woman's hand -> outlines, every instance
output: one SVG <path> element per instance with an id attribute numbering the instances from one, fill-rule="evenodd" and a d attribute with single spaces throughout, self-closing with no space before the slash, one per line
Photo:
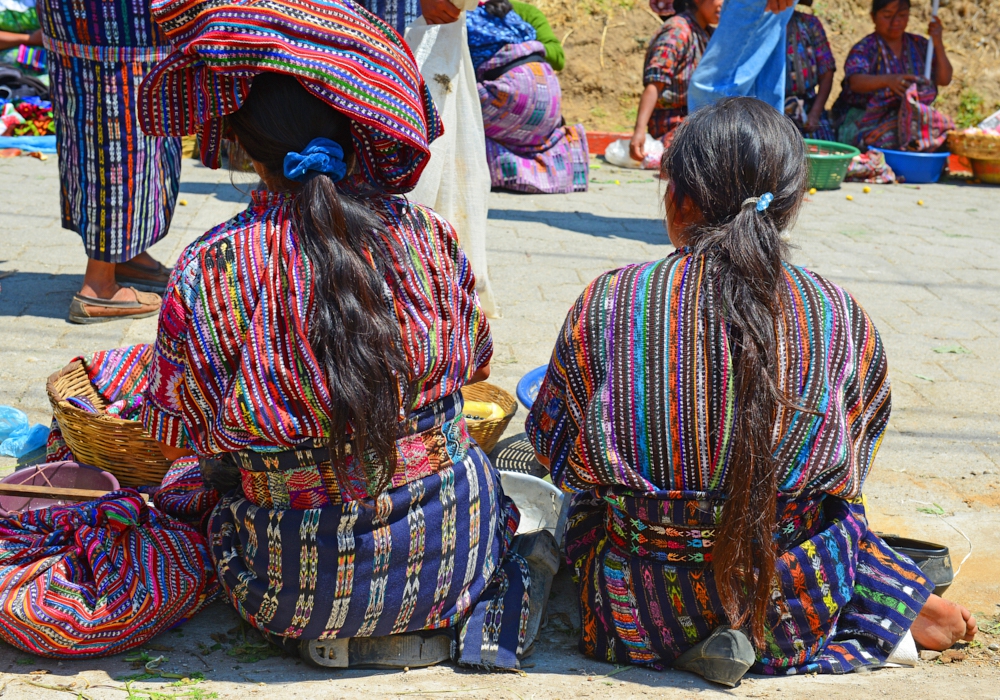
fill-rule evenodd
<path id="1" fill-rule="evenodd" d="M 907 74 L 893 74 L 885 76 L 886 87 L 900 97 L 904 97 L 908 87 L 918 80 L 918 76 Z"/>
<path id="2" fill-rule="evenodd" d="M 978 630 L 977 623 L 969 610 L 964 607 L 933 594 L 929 598 L 912 625 L 911 632 L 915 642 L 922 648 L 938 651 L 943 651 L 959 641 L 973 641 Z"/>
<path id="3" fill-rule="evenodd" d="M 460 15 L 460 10 L 448 0 L 420 0 L 421 12 L 428 25 L 441 24 L 448 24 L 457 21 Z"/>
<path id="4" fill-rule="evenodd" d="M 631 138 L 629 146 L 629 155 L 631 159 L 640 162 L 644 160 L 645 156 L 645 146 L 646 134 L 644 129 L 642 132 L 636 130 Z"/>
<path id="5" fill-rule="evenodd" d="M 189 449 L 185 448 L 178 448 L 161 442 L 157 442 L 160 450 L 166 460 L 172 462 L 184 457 L 191 457 L 196 456 L 196 453 Z"/>
<path id="6" fill-rule="evenodd" d="M 936 50 L 943 46 L 942 42 L 943 30 L 943 25 L 938 17 L 932 17 L 929 23 L 928 32 L 931 39 L 934 43 Z"/>
<path id="7" fill-rule="evenodd" d="M 815 110 L 808 112 L 807 118 L 803 126 L 804 131 L 811 133 L 818 130 L 820 127 L 820 122 L 821 112 L 817 112 Z"/>

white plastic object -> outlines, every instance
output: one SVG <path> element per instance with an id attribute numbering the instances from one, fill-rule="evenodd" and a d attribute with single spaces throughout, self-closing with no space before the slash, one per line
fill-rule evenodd
<path id="1" fill-rule="evenodd" d="M 520 513 L 520 519 L 516 535 L 520 535 L 544 529 L 552 533 L 557 543 L 562 541 L 569 501 L 561 490 L 552 484 L 536 477 L 515 472 L 500 471 L 501 484 L 505 495 L 513 500 Z"/>
<path id="2" fill-rule="evenodd" d="M 659 169 L 661 159 L 665 149 L 662 141 L 654 138 L 647 133 L 644 146 L 645 154 L 643 161 L 633 160 L 629 154 L 630 141 L 626 139 L 620 139 L 609 144 L 604 155 L 608 162 L 619 167 L 637 169 Z"/>

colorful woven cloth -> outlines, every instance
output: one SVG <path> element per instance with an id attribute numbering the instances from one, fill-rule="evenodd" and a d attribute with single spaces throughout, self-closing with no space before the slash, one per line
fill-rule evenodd
<path id="1" fill-rule="evenodd" d="M 165 295 L 143 413 L 145 427 L 157 440 L 179 447 L 193 447 L 200 456 L 249 449 L 268 451 L 289 449 L 309 438 L 327 438 L 330 399 L 325 378 L 309 343 L 308 331 L 313 309 L 312 272 L 292 227 L 295 195 L 257 191 L 248 209 L 200 238 L 183 252 Z M 429 210 L 396 197 L 368 198 L 366 202 L 385 224 L 388 240 L 383 242 L 396 265 L 385 273 L 409 366 L 414 410 L 457 392 L 493 356 L 488 323 L 475 295 L 475 279 L 451 225 Z"/>
<path id="2" fill-rule="evenodd" d="M 503 494 L 497 474 L 475 442 L 459 446 L 448 433 L 454 418 L 460 419 L 461 401 L 453 401 L 442 406 L 429 406 L 414 417 L 417 431 L 442 433 L 440 470 L 383 492 L 376 498 L 306 509 L 262 508 L 255 491 L 244 496 L 238 489 L 225 497 L 213 513 L 209 525 L 212 550 L 223 587 L 243 617 L 260 630 L 279 637 L 307 639 L 387 635 L 420 630 L 459 627 L 460 662 L 478 666 L 513 668 L 521 649 L 528 612 L 529 578 L 524 561 L 506 553 L 518 523 L 517 510 Z M 302 481 L 294 452 L 248 457 L 268 469 L 273 480 Z M 472 627 L 460 627 L 469 617 Z"/>
<path id="3" fill-rule="evenodd" d="M 503 17 L 498 17 L 491 14 L 481 6 L 466 13 L 466 23 L 470 52 L 474 68 L 479 72 L 480 67 L 506 46 L 536 41 L 536 30 L 515 12 L 509 12 Z M 542 56 L 546 53 L 543 45 L 541 50 Z"/>
<path id="4" fill-rule="evenodd" d="M 148 386 L 148 372 L 153 353 L 152 345 L 147 344 L 139 344 L 107 350 L 99 351 L 90 355 L 79 357 L 94 388 L 108 404 L 133 396 L 143 394 Z"/>
<path id="5" fill-rule="evenodd" d="M 683 12 L 668 19 L 651 40 L 646 53 L 643 74 L 643 86 L 658 82 L 663 85 L 658 100 L 647 126 L 649 134 L 669 145 L 674 131 L 688 114 L 687 101 L 688 87 L 692 76 L 707 46 L 712 30 L 702 29 L 689 12 Z"/>
<path id="6" fill-rule="evenodd" d="M 112 655 L 138 646 L 187 619 L 213 599 L 219 587 L 205 541 L 195 530 L 147 508 L 136 491 L 126 489 L 78 506 L 48 508 L 0 518 L 0 638 L 26 653 L 53 658 L 75 658 Z"/>
<path id="7" fill-rule="evenodd" d="M 821 21 L 818 17 L 794 10 L 786 28 L 787 59 L 785 95 L 803 98 L 814 96 L 821 75 L 836 72 L 836 63 Z"/>
<path id="8" fill-rule="evenodd" d="M 136 106 L 139 84 L 154 62 L 168 53 L 165 37 L 151 21 L 148 0 L 124 0 L 112 3 L 101 0 L 82 0 L 70 3 L 53 0 L 40 0 L 38 8 L 50 75 L 51 97 L 55 109 L 61 188 L 62 226 L 81 235 L 88 258 L 109 262 L 124 262 L 143 252 L 168 233 L 179 185 L 181 150 L 179 139 L 146 136 L 140 131 Z"/>
<path id="9" fill-rule="evenodd" d="M 167 472 L 153 498 L 156 508 L 170 516 L 188 522 L 198 522 L 208 515 L 220 499 L 220 494 L 214 489 L 206 488 L 203 482 L 198 457 L 187 457 L 176 460 Z"/>
<path id="10" fill-rule="evenodd" d="M 202 160 L 211 167 L 218 167 L 224 117 L 238 109 L 248 94 L 253 76 L 266 70 L 296 77 L 307 90 L 350 118 L 359 168 L 341 187 L 399 193 L 413 189 L 429 157 L 429 143 L 441 133 L 441 124 L 429 93 L 406 43 L 392 28 L 366 10 L 346 0 L 264 0 L 252 3 L 218 0 L 158 0 L 153 3 L 153 17 L 177 49 L 144 79 L 138 105 L 144 131 L 150 134 L 180 136 L 202 132 Z"/>
<path id="11" fill-rule="evenodd" d="M 480 98 L 486 137 L 486 148 L 492 187 L 532 193 L 564 193 L 587 190 L 589 179 L 589 157 L 585 131 L 582 123 L 566 127 L 561 112 L 561 87 L 557 76 L 550 65 L 542 59 L 546 50 L 540 42 L 530 41 L 518 44 L 507 44 L 479 67 L 477 86 Z M 514 66 L 493 79 L 484 79 L 483 75 L 527 57 L 538 57 L 535 61 Z"/>
<path id="12" fill-rule="evenodd" d="M 725 497 L 734 416 L 738 410 L 728 328 L 717 312 L 715 273 L 709 260 L 682 249 L 664 260 L 630 266 L 604 274 L 586 288 L 567 318 L 525 429 L 536 451 L 551 464 L 553 484 L 585 495 L 566 537 L 581 582 L 582 650 L 604 660 L 664 666 L 725 621 L 707 565 Z M 783 313 L 775 327 L 780 344 L 777 388 L 795 405 L 809 406 L 816 414 L 779 407 L 774 431 L 779 499 L 776 534 L 782 558 L 777 587 L 792 617 L 787 625 L 784 610 L 771 617 L 768 648 L 758 650 L 760 669 L 774 672 L 847 671 L 858 665 L 878 665 L 907 629 L 931 589 L 916 567 L 866 531 L 861 510 L 843 505 L 859 496 L 890 416 L 890 393 L 884 349 L 870 318 L 847 292 L 808 270 L 785 264 Z M 856 614 L 845 612 L 847 599 L 857 600 Z M 849 651 L 831 651 L 830 639 Z"/>
<path id="13" fill-rule="evenodd" d="M 881 150 L 870 148 L 866 152 L 854 157 L 849 165 L 845 180 L 852 181 L 859 181 L 874 184 L 890 184 L 896 182 L 895 173 L 887 163 Z"/>
<path id="14" fill-rule="evenodd" d="M 936 85 L 921 79 L 907 90 L 905 100 L 886 88 L 865 95 L 849 90 L 848 79 L 854 75 L 912 74 L 923 77 L 929 40 L 921 36 L 904 33 L 902 53 L 898 56 L 878 34 L 872 34 L 859 41 L 851 50 L 845 64 L 845 76 L 843 90 L 834 107 L 840 121 L 840 137 L 863 149 L 872 146 L 878 148 L 900 150 L 934 151 L 944 143 L 947 131 L 954 128 L 954 123 L 948 116 L 932 107 L 938 93 Z M 865 110 L 859 115 L 847 116 L 851 107 Z"/>
<path id="15" fill-rule="evenodd" d="M 376 16 L 384 20 L 402 36 L 405 34 L 406 27 L 421 16 L 421 7 L 420 0 L 360 0 L 357 4 L 363 7 Z"/>

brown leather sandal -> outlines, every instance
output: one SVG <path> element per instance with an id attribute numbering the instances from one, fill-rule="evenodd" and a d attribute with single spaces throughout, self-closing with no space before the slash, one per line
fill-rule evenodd
<path id="1" fill-rule="evenodd" d="M 89 324 L 100 323 L 120 319 L 132 319 L 149 317 L 158 314 L 161 306 L 161 297 L 157 294 L 142 292 L 130 287 L 136 298 L 136 301 L 118 301 L 102 299 L 80 294 L 74 295 L 68 317 L 69 322 L 77 324 Z"/>
<path id="2" fill-rule="evenodd" d="M 142 291 L 160 293 L 164 292 L 168 283 L 172 269 L 157 261 L 156 269 L 136 265 L 130 261 L 116 264 L 115 271 L 117 283 L 122 286 L 135 288 Z"/>

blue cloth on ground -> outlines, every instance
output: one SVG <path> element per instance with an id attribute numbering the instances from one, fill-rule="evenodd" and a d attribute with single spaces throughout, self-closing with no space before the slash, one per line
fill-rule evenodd
<path id="1" fill-rule="evenodd" d="M 12 137 L 0 136 L 0 149 L 13 148 L 18 148 L 25 152 L 56 153 L 56 135 L 50 135 L 48 136 L 16 136 Z"/>
<path id="2" fill-rule="evenodd" d="M 692 78 L 688 91 L 689 113 L 729 96 L 749 96 L 758 98 L 783 113 L 785 94 L 786 51 L 785 28 L 794 10 L 794 6 L 777 15 L 765 11 L 767 0 L 727 0 L 723 6 L 720 21 Z"/>

